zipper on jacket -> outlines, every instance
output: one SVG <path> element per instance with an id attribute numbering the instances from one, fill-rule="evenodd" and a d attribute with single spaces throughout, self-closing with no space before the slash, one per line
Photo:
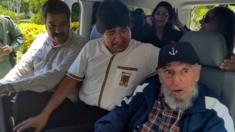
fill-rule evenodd
<path id="1" fill-rule="evenodd" d="M 107 69 L 105 75 L 104 81 L 103 81 L 100 93 L 98 100 L 98 105 L 100 108 L 101 104 L 101 101 L 103 94 L 104 89 L 108 76 L 112 62 L 115 56 L 114 54 L 110 59 Z"/>

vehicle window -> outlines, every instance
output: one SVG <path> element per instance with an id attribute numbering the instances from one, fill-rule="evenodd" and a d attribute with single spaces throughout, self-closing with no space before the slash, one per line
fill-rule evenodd
<path id="1" fill-rule="evenodd" d="M 152 11 L 152 9 L 150 8 L 146 8 L 134 6 L 130 7 L 131 6 L 128 7 L 130 11 L 133 11 L 140 8 L 143 9 L 146 15 L 151 15 Z"/>
<path id="2" fill-rule="evenodd" d="M 73 3 L 71 9 L 72 7 L 71 12 L 71 27 L 74 31 L 79 32 L 79 27 L 80 23 L 79 25 L 80 15 L 80 6 L 78 2 L 74 2 L 76 3 Z"/>

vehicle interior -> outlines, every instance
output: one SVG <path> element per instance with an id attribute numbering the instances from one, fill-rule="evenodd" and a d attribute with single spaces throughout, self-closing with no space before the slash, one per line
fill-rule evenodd
<path id="1" fill-rule="evenodd" d="M 219 70 L 218 65 L 221 61 L 222 62 L 226 55 L 226 48 L 224 48 L 224 39 L 218 34 L 209 34 L 201 33 L 189 32 L 182 37 L 181 41 L 187 41 L 191 42 L 193 46 L 196 50 L 199 55 L 200 59 L 202 60 L 202 64 L 203 68 L 200 81 L 213 88 L 216 93 L 220 95 L 224 98 L 225 104 L 228 106 L 233 119 L 235 120 L 235 72 L 227 72 Z M 224 4 L 235 5 L 235 0 L 165 0 L 172 4 L 174 8 L 178 9 L 178 15 L 180 20 L 189 27 L 193 29 L 194 28 L 190 25 L 192 16 L 191 13 L 195 6 L 205 6 L 213 4 L 219 5 Z M 69 6 L 71 9 L 73 4 L 78 2 L 80 6 L 80 25 L 79 34 L 85 38 L 89 39 L 90 34 L 92 27 L 94 23 L 92 22 L 94 17 L 95 10 L 94 6 L 96 2 L 100 2 L 103 0 L 64 0 Z M 143 8 L 146 15 L 150 15 L 152 10 L 161 0 L 120 0 L 127 4 L 130 10 L 134 10 L 136 8 Z M 0 109 L 0 132 L 8 132 L 7 123 L 4 119 L 4 112 L 1 106 Z M 201 48 L 202 45 L 208 47 L 204 48 Z M 201 39 L 203 38 L 209 38 L 207 39 Z"/>

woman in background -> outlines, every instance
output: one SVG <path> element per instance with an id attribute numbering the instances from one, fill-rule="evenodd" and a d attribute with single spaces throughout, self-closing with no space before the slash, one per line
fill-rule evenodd
<path id="1" fill-rule="evenodd" d="M 221 63 L 220 68 L 223 70 L 235 71 L 235 59 L 234 50 L 235 24 L 235 16 L 233 11 L 226 7 L 218 6 L 208 11 L 201 21 L 200 20 L 201 26 L 201 27 L 200 31 L 211 32 L 218 32 L 224 37 L 226 41 L 226 45 L 228 52 L 227 58 Z M 184 25 L 183 25 L 178 18 L 177 16 L 174 23 L 173 21 L 173 23 L 183 31 L 186 32 L 191 30 Z"/>
<path id="2" fill-rule="evenodd" d="M 152 13 L 152 25 L 148 25 L 145 35 L 146 35 L 144 39 L 142 40 L 145 42 L 151 43 L 156 46 L 160 48 L 165 45 L 168 44 L 170 44 L 179 41 L 179 40 L 183 34 L 183 32 L 175 29 L 171 22 L 173 17 L 174 13 L 173 9 L 170 3 L 163 1 L 162 1 L 155 7 Z"/>

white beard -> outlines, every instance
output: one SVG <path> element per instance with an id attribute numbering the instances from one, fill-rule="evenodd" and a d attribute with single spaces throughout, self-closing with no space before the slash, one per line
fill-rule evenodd
<path id="1" fill-rule="evenodd" d="M 198 89 L 197 85 L 193 86 L 194 87 L 191 94 L 188 96 L 183 100 L 179 101 L 175 100 L 175 98 L 170 95 L 170 91 L 164 86 L 162 84 L 161 89 L 161 90 L 163 94 L 165 103 L 173 110 L 179 111 L 183 111 L 186 110 L 192 106 L 192 103 L 194 99 L 198 96 Z"/>

